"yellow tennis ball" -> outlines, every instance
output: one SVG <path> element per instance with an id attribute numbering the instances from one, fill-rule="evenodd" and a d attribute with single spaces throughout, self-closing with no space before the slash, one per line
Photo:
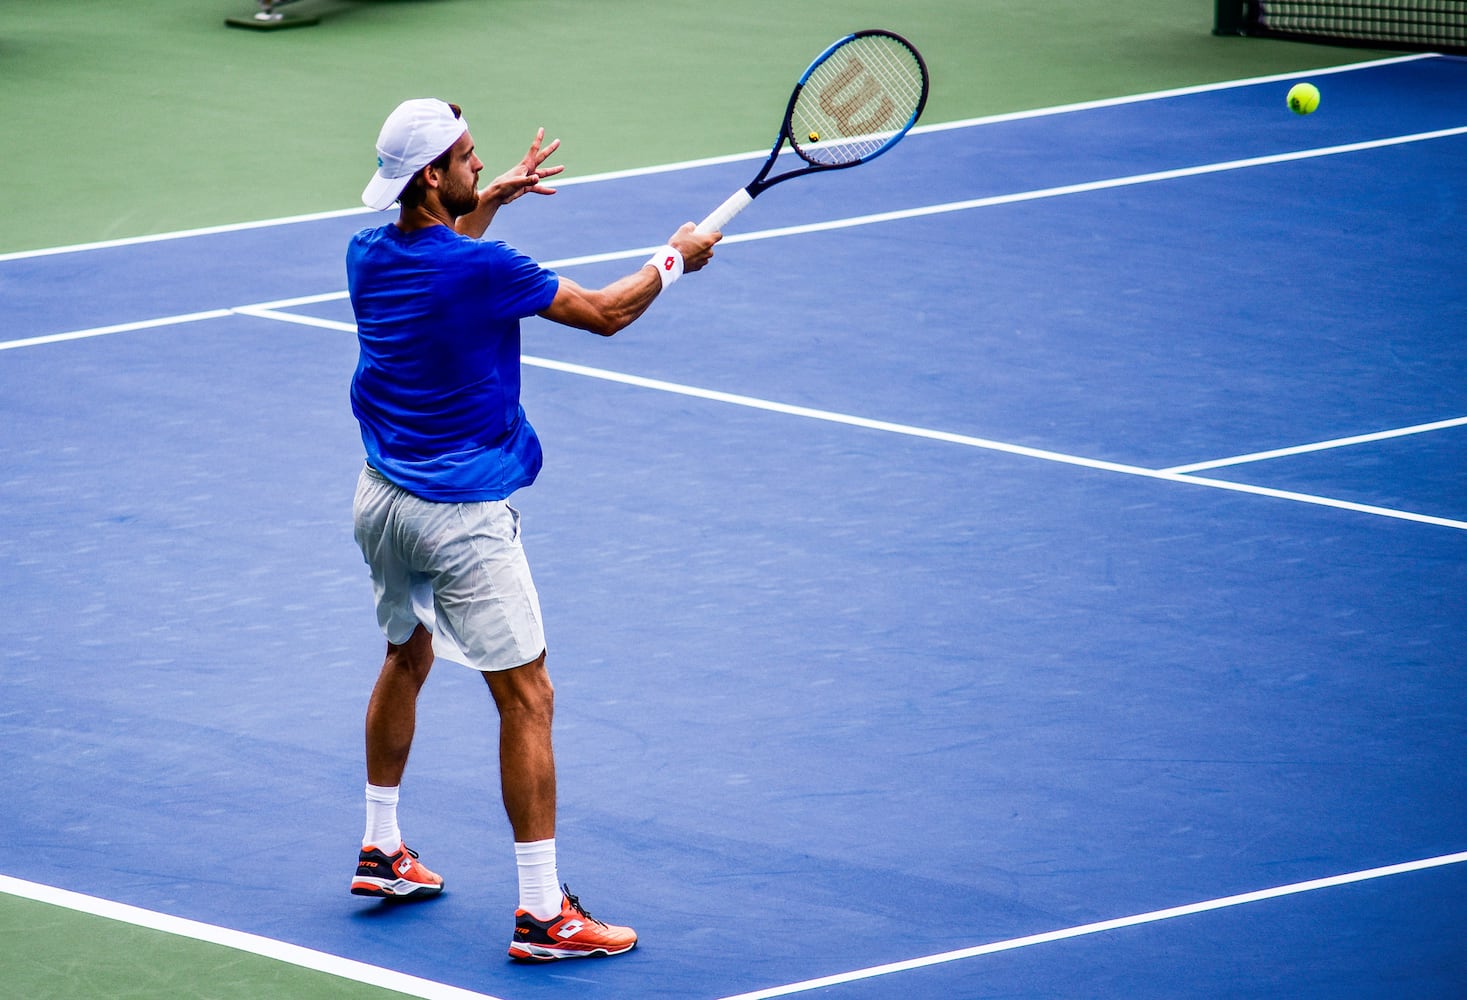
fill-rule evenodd
<path id="1" fill-rule="evenodd" d="M 1313 112 L 1318 108 L 1320 101 L 1320 92 L 1314 85 L 1307 83 L 1297 83 L 1288 91 L 1287 98 L 1288 107 L 1298 115 L 1307 115 Z"/>
<path id="2" fill-rule="evenodd" d="M 809 140 L 813 142 L 818 142 L 820 137 L 818 133 L 813 131 L 808 134 Z"/>

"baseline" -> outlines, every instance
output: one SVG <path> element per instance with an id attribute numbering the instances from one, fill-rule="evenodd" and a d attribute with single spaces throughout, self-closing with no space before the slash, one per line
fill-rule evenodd
<path id="1" fill-rule="evenodd" d="M 1353 72 L 1426 59 L 1441 58 L 1435 53 L 1414 53 L 1365 62 L 1184 87 L 1015 112 L 1003 113 L 913 127 L 911 134 L 921 134 L 1038 118 L 1079 111 L 1092 110 L 1274 83 L 1301 77 L 1315 77 Z M 193 229 L 13 252 L 0 254 L 0 262 L 135 245 L 355 216 L 375 213 L 363 206 L 279 218 L 217 225 Z M 565 178 L 556 186 L 567 186 L 651 175 L 759 159 L 767 156 L 767 148 L 744 152 Z"/>

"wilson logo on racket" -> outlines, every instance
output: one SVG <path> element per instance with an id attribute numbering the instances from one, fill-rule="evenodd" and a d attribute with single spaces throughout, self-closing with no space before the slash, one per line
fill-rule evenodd
<path id="1" fill-rule="evenodd" d="M 892 98 L 883 91 L 881 85 L 858 58 L 852 57 L 844 68 L 819 91 L 817 103 L 820 109 L 836 120 L 842 133 L 848 136 L 874 132 L 891 122 L 896 111 L 896 106 Z M 867 117 L 857 120 L 855 116 L 874 102 L 876 106 Z"/>
<path id="2" fill-rule="evenodd" d="M 892 148 L 914 126 L 926 103 L 929 85 L 926 63 L 909 41 L 890 31 L 870 30 L 850 34 L 832 44 L 812 62 L 793 88 L 775 145 L 753 181 L 736 191 L 696 227 L 699 232 L 719 231 L 763 191 L 784 180 L 821 171 L 851 167 L 870 160 Z M 786 141 L 803 165 L 771 176 Z"/>

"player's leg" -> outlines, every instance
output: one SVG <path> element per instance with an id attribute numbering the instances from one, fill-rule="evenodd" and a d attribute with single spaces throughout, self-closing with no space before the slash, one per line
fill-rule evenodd
<path id="1" fill-rule="evenodd" d="M 398 790 L 415 731 L 417 697 L 433 663 L 432 636 L 417 616 L 413 604 L 414 573 L 404 558 L 400 541 L 400 509 L 414 499 L 368 467 L 360 475 L 354 502 L 354 535 L 370 568 L 379 624 L 388 640 L 387 652 L 367 708 L 365 730 L 367 783 L 365 791 L 367 822 L 351 891 L 355 894 L 382 897 L 420 897 L 436 895 L 442 888 L 442 879 L 417 862 L 417 855 L 403 844 L 397 820 Z"/>
<path id="2" fill-rule="evenodd" d="M 521 843 L 547 840 L 555 837 L 556 779 L 552 734 L 554 691 L 542 653 L 534 660 L 518 668 L 483 673 L 500 716 L 499 752 L 503 801 L 516 841 Z"/>
<path id="3" fill-rule="evenodd" d="M 389 643 L 385 660 L 373 689 L 366 713 L 366 762 L 368 782 L 376 786 L 393 787 L 400 785 L 415 733 L 417 699 L 433 664 L 432 635 L 420 624 L 404 644 L 397 645 Z"/>
<path id="4" fill-rule="evenodd" d="M 417 854 L 403 843 L 397 821 L 398 791 L 415 734 L 416 702 L 433 664 L 432 640 L 429 631 L 419 624 L 404 644 L 388 644 L 386 657 L 371 696 L 366 714 L 367 822 L 357 868 L 351 889 L 354 894 L 381 897 L 422 897 L 435 895 L 442 890 L 443 879 L 417 861 Z"/>
<path id="5" fill-rule="evenodd" d="M 606 924 L 591 917 L 559 881 L 555 848 L 556 778 L 552 735 L 554 692 L 542 654 L 533 661 L 509 670 L 483 673 L 500 715 L 500 768 L 504 805 L 513 830 L 521 899 L 509 954 L 517 960 L 540 961 L 619 954 L 634 947 L 638 938 L 631 928 Z"/>

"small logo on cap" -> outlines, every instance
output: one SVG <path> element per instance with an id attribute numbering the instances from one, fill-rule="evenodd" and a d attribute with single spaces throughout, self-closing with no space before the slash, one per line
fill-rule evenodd
<path id="1" fill-rule="evenodd" d="M 377 166 L 380 170 L 384 165 L 383 159 L 379 156 L 377 159 Z"/>

